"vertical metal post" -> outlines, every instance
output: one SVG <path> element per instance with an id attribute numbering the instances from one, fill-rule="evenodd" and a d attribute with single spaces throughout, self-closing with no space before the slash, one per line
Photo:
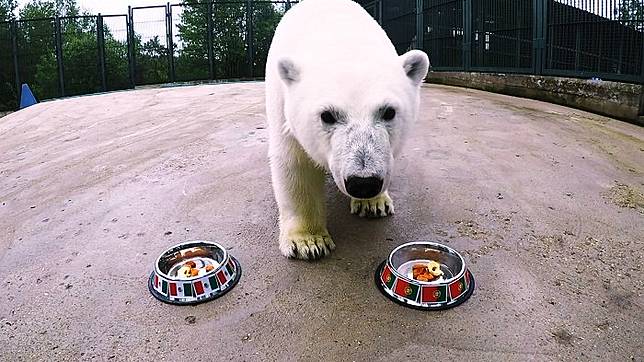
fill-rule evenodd
<path id="1" fill-rule="evenodd" d="M 168 58 L 169 74 L 170 82 L 175 82 L 175 78 L 176 76 L 174 66 L 174 47 L 172 27 L 172 8 L 169 2 L 166 5 L 166 32 L 167 42 Z"/>
<path id="2" fill-rule="evenodd" d="M 291 6 L 291 4 L 290 0 L 287 0 L 286 3 L 286 11 L 290 10 Z"/>
<path id="3" fill-rule="evenodd" d="M 21 88 L 21 84 L 19 70 L 18 56 L 17 37 L 17 21 L 13 20 L 11 23 L 11 27 L 10 29 L 12 41 L 12 50 L 15 78 L 16 93 L 18 104 L 20 100 Z"/>
<path id="4" fill-rule="evenodd" d="M 127 31 L 127 40 L 128 58 L 129 80 L 131 88 L 135 88 L 135 66 L 136 62 L 135 55 L 135 38 L 133 18 L 133 10 L 131 6 L 128 6 L 128 15 L 126 19 Z"/>
<path id="5" fill-rule="evenodd" d="M 575 72 L 579 72 L 580 68 L 581 44 L 581 33 L 579 30 L 579 24 L 576 24 L 575 31 L 575 69 L 574 67 Z"/>
<path id="6" fill-rule="evenodd" d="M 382 27 L 383 23 L 383 0 L 377 0 L 378 6 L 379 23 Z"/>
<path id="7" fill-rule="evenodd" d="M 59 80 L 59 84 L 60 96 L 65 97 L 64 78 L 63 57 L 62 44 L 61 23 L 60 19 L 57 15 L 55 18 L 55 32 L 56 52 Z"/>
<path id="8" fill-rule="evenodd" d="M 214 28 L 213 23 L 213 1 L 208 0 L 207 5 L 207 47 L 208 47 L 207 51 L 209 71 L 209 79 L 215 79 L 214 60 L 213 47 L 213 32 Z"/>
<path id="9" fill-rule="evenodd" d="M 543 56 L 544 62 L 542 71 L 546 74 L 546 69 L 553 69 L 554 45 L 554 29 L 552 32 L 550 28 L 548 16 L 550 7 L 554 5 L 550 2 L 548 2 L 543 11 L 544 17 L 543 15 L 544 21 L 543 19 L 544 28 L 543 32 L 544 36 L 544 50 L 547 46 L 547 54 Z"/>
<path id="10" fill-rule="evenodd" d="M 515 33 L 516 57 L 515 66 L 517 69 L 521 67 L 521 33 L 520 29 L 521 23 L 525 19 L 522 19 L 523 9 L 523 3 L 518 3 L 520 4 L 516 4 L 516 8 L 512 10 L 514 10 L 513 19 L 514 17 L 513 25 L 516 30 Z M 509 8 L 512 9 L 512 7 Z"/>
<path id="11" fill-rule="evenodd" d="M 642 104 L 641 111 L 640 115 L 644 116 L 644 41 L 642 41 L 642 45 L 641 54 L 642 57 L 641 62 L 641 69 L 640 74 L 641 84 L 643 85 L 642 94 L 641 101 L 642 99 Z M 642 36 L 644 37 L 644 28 Z"/>
<path id="12" fill-rule="evenodd" d="M 545 54 L 545 42 L 547 25 L 545 15 L 547 11 L 545 0 L 533 0 L 533 36 L 532 59 L 533 72 L 538 75 L 543 73 Z"/>
<path id="13" fill-rule="evenodd" d="M 416 49 L 424 49 L 424 30 L 423 7 L 423 0 L 416 0 Z"/>
<path id="14" fill-rule="evenodd" d="M 104 35 L 104 29 L 103 18 L 100 12 L 97 17 L 97 23 L 96 21 L 97 31 L 97 42 L 99 62 L 101 79 L 101 83 L 102 91 L 107 91 L 106 66 L 105 46 Z"/>
<path id="15" fill-rule="evenodd" d="M 602 33 L 598 33 L 600 34 L 597 34 L 597 40 L 598 46 L 597 55 L 595 61 L 596 69 L 595 71 L 599 73 L 600 71 L 601 73 L 601 61 L 603 49 L 602 45 L 603 45 L 604 36 Z"/>
<path id="16" fill-rule="evenodd" d="M 249 78 L 253 78 L 254 69 L 254 65 L 253 32 L 253 5 L 252 0 L 246 0 L 246 28 L 247 52 L 248 70 L 248 74 Z"/>
<path id="17" fill-rule="evenodd" d="M 622 67 L 624 60 L 623 61 L 624 51 L 624 42 L 623 40 L 618 43 L 620 43 L 619 48 L 619 58 L 617 68 L 617 72 L 618 74 L 622 74 Z M 644 64 L 644 58 L 643 59 L 643 66 Z M 643 55 L 644 56 L 644 53 L 642 53 Z"/>
<path id="18" fill-rule="evenodd" d="M 470 71 L 471 65 L 471 42 L 472 14 L 472 5 L 471 0 L 463 0 L 463 66 L 465 71 Z"/>

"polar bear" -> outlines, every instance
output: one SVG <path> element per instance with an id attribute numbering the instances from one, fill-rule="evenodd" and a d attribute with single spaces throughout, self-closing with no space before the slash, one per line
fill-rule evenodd
<path id="1" fill-rule="evenodd" d="M 399 152 L 410 126 L 417 118 L 420 85 L 428 72 L 429 60 L 424 51 L 412 50 L 400 56 L 378 23 L 359 5 L 349 0 L 303 0 L 286 13 L 276 29 L 266 62 L 266 107 L 269 136 L 269 155 L 273 189 L 279 210 L 279 248 L 284 256 L 302 259 L 317 259 L 330 253 L 336 247 L 327 229 L 324 190 L 326 171 L 330 173 L 339 190 L 351 198 L 350 212 L 362 216 L 386 216 L 394 213 L 394 205 L 387 190 L 391 179 L 394 159 Z"/>

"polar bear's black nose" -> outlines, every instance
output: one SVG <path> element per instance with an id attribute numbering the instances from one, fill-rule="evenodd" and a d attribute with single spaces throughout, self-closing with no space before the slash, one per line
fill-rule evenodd
<path id="1" fill-rule="evenodd" d="M 355 177 L 351 176 L 345 180 L 345 187 L 349 195 L 355 198 L 362 199 L 367 199 L 372 198 L 376 196 L 382 191 L 383 181 L 381 178 L 375 177 L 368 177 L 364 178 L 360 177 Z"/>

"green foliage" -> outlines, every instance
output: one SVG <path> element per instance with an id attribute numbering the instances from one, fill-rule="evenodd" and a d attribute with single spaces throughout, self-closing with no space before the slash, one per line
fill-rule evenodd
<path id="1" fill-rule="evenodd" d="M 127 89 L 130 85 L 127 43 L 116 40 L 106 29 L 105 34 L 105 47 L 106 81 L 108 90 L 116 90 Z"/>
<path id="2" fill-rule="evenodd" d="M 247 15 L 247 5 L 243 3 L 214 3 L 212 10 L 212 47 L 215 77 L 220 78 L 236 78 L 247 75 L 248 66 Z M 178 26 L 178 35 L 181 42 L 177 60 L 177 75 L 189 79 L 202 79 L 208 73 L 208 33 L 208 9 L 206 4 L 185 5 L 181 17 L 181 22 Z M 263 2 L 253 3 L 253 8 L 250 14 L 253 20 L 252 36 L 253 40 L 253 66 L 255 75 L 263 74 L 263 66 L 274 31 L 282 15 L 272 4 Z"/>
<path id="3" fill-rule="evenodd" d="M 137 35 L 134 40 L 134 44 L 136 53 L 136 79 L 135 77 L 136 84 L 157 84 L 169 82 L 168 51 L 166 46 L 161 43 L 159 36 L 155 36 L 141 45 L 141 37 Z"/>
<path id="4" fill-rule="evenodd" d="M 623 0 L 616 11 L 619 20 L 623 21 L 627 26 L 630 26 L 640 30 L 644 30 L 644 2 L 641 0 Z"/>
<path id="5" fill-rule="evenodd" d="M 255 5 L 253 15 L 253 22 L 254 28 L 253 33 L 254 39 L 253 56 L 254 62 L 255 76 L 264 76 L 265 67 L 265 63 L 275 30 L 284 13 L 281 11 L 277 11 L 272 4 L 260 3 Z"/>
<path id="6" fill-rule="evenodd" d="M 58 68 L 55 55 L 53 52 L 49 52 L 42 55 L 39 62 L 35 66 L 35 71 L 34 82 L 31 83 L 31 88 L 38 100 L 43 99 L 54 98 L 58 96 Z"/>
<path id="7" fill-rule="evenodd" d="M 10 23 L 0 23 L 0 111 L 12 109 L 16 107 L 17 103 L 16 89 L 14 77 L 14 73 L 12 47 L 10 33 Z M 5 21 L 13 19 L 16 6 L 16 0 L 0 0 L 0 21 Z"/>
<path id="8" fill-rule="evenodd" d="M 71 16 L 78 15 L 79 11 L 74 0 L 57 0 L 53 1 L 33 0 L 20 10 L 20 19 L 41 19 L 18 22 L 17 43 L 19 51 L 20 77 L 21 82 L 29 84 L 38 99 L 54 98 L 60 95 L 60 90 L 58 84 L 58 68 L 56 56 L 55 35 L 55 22 L 49 18 L 57 16 Z M 76 34 L 88 29 L 87 20 L 83 21 L 70 20 L 61 24 L 61 33 Z M 74 41 L 74 36 L 64 37 L 65 43 Z M 66 44 L 62 44 L 64 50 Z"/>
<path id="9" fill-rule="evenodd" d="M 17 4 L 16 0 L 0 0 L 0 21 L 5 21 L 10 20 L 14 18 L 14 12 L 17 6 Z"/>
<path id="10" fill-rule="evenodd" d="M 60 70 L 56 47 L 56 17 L 65 17 L 60 20 L 62 63 L 65 96 L 98 92 L 103 90 L 98 49 L 98 31 L 95 17 L 73 17 L 81 14 L 76 0 L 32 0 L 20 9 L 16 32 L 20 83 L 28 83 L 39 100 L 62 96 L 59 76 Z M 242 78 L 249 75 L 249 66 L 253 67 L 254 76 L 262 76 L 265 60 L 275 28 L 284 13 L 274 5 L 264 2 L 253 3 L 251 12 L 247 12 L 247 3 L 223 3 L 212 4 L 212 52 L 216 78 Z M 208 45 L 208 4 L 186 4 L 183 8 L 175 40 L 173 58 L 177 80 L 196 80 L 209 78 Z M 170 56 L 166 42 L 159 35 L 143 40 L 141 34 L 135 34 L 132 40 L 134 52 L 134 81 L 137 85 L 166 83 L 170 81 L 169 70 Z M 130 88 L 128 50 L 128 45 L 125 40 L 114 37 L 108 27 L 104 26 L 105 61 L 106 83 L 108 90 Z M 18 100 L 9 23 L 0 23 L 0 110 L 15 109 Z M 0 21 L 13 18 L 18 0 L 0 0 Z M 249 64 L 248 51 L 248 15 L 252 16 L 253 64 Z"/>
<path id="11" fill-rule="evenodd" d="M 80 11 L 75 0 L 32 0 L 20 10 L 19 15 L 20 19 L 30 19 L 50 17 L 61 16 L 76 16 L 80 14 Z"/>
<path id="12" fill-rule="evenodd" d="M 56 16 L 75 16 L 80 13 L 75 0 L 59 0 L 53 1 L 33 0 L 20 10 L 20 19 L 42 19 L 18 22 L 17 35 L 18 55 L 21 83 L 28 83 L 38 99 L 54 98 L 60 96 L 59 71 L 56 53 L 55 21 L 49 18 Z M 102 89 L 102 84 L 98 54 L 98 39 L 96 18 L 90 17 L 82 18 L 62 18 L 60 23 L 65 95 L 76 95 L 97 92 Z M 107 85 L 108 90 L 123 89 L 129 86 L 127 51 L 127 44 L 114 38 L 106 26 L 104 32 L 106 73 Z M 0 109 L 7 109 L 6 105 L 0 104 Z M 5 94 L 4 86 L 0 91 Z M 13 64 L 11 59 L 9 64 Z"/>

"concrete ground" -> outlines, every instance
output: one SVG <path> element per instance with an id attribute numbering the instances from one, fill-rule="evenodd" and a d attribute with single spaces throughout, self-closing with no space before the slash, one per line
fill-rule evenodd
<path id="1" fill-rule="evenodd" d="M 311 360 L 517 360 L 644 360 L 644 272 L 642 262 L 644 251 L 644 128 L 580 111 L 541 102 L 445 86 L 425 86 L 420 119 L 398 163 L 392 189 L 397 215 L 384 220 L 364 220 L 349 214 L 349 201 L 329 184 L 329 226 L 338 248 L 329 258 L 316 262 L 286 260 L 278 251 L 275 201 L 270 187 L 262 83 L 250 83 L 133 91 L 48 102 L 0 118 L 0 360 Z M 463 252 L 478 283 L 472 298 L 460 307 L 442 312 L 415 311 L 393 303 L 380 294 L 372 282 L 375 268 L 394 246 L 414 239 L 441 241 Z M 223 242 L 240 261 L 244 271 L 239 285 L 221 299 L 196 306 L 175 307 L 152 298 L 145 285 L 156 256 L 170 245 L 191 239 L 208 239 Z"/>

